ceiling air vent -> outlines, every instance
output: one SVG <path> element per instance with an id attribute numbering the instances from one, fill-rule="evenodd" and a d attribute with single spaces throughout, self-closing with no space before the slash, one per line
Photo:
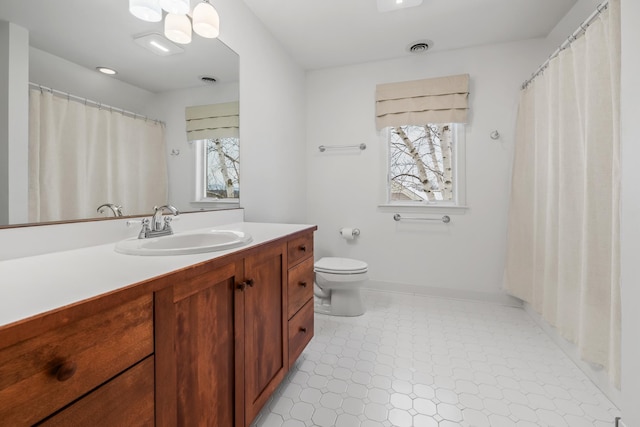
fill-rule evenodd
<path id="1" fill-rule="evenodd" d="M 409 44 L 407 48 L 408 52 L 417 54 L 426 52 L 433 44 L 433 42 L 426 40 L 420 40 L 422 41 L 417 41 L 410 44 Z"/>

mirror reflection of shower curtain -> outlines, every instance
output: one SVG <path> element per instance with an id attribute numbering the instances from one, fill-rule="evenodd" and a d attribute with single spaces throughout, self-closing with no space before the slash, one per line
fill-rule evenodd
<path id="1" fill-rule="evenodd" d="M 29 99 L 30 104 L 29 123 L 29 221 L 33 222 L 84 219 L 98 216 L 95 208 L 104 203 L 122 204 L 124 214 L 139 214 L 152 211 L 153 206 L 167 203 L 168 186 L 166 151 L 163 124 L 150 120 L 130 117 L 118 112 L 96 107 L 55 95 L 45 90 L 31 89 Z"/>
<path id="2" fill-rule="evenodd" d="M 608 8 L 587 28 L 585 35 L 577 39 L 550 62 L 549 67 L 522 91 L 518 116 L 509 219 L 505 280 L 506 291 L 528 302 L 566 339 L 576 344 L 582 359 L 605 367 L 612 384 L 620 385 L 620 303 L 619 262 L 620 147 L 619 143 L 620 9 L 619 0 L 610 0 Z"/>

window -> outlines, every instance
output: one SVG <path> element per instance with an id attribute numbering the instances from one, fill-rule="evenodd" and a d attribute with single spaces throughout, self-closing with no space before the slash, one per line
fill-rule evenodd
<path id="1" fill-rule="evenodd" d="M 465 207 L 464 178 L 465 167 L 464 144 L 464 125 L 467 121 L 469 89 L 469 74 L 458 75 L 376 85 L 376 110 L 375 114 L 376 128 L 384 132 L 387 151 L 387 177 L 384 187 L 386 195 L 383 204 L 397 206 L 422 206 L 450 208 Z"/>
<path id="2" fill-rule="evenodd" d="M 196 189 L 196 201 L 223 202 L 227 201 L 237 203 L 240 191 L 239 184 L 239 138 L 233 137 L 199 140 L 193 141 L 196 145 L 198 154 L 197 158 L 196 177 L 197 182 Z"/>
<path id="3" fill-rule="evenodd" d="M 410 125 L 385 128 L 388 141 L 388 170 L 386 186 L 387 194 L 386 203 L 396 205 L 418 205 L 455 206 L 464 204 L 463 178 L 464 174 L 464 125 L 455 123 L 429 124 L 422 126 Z"/>

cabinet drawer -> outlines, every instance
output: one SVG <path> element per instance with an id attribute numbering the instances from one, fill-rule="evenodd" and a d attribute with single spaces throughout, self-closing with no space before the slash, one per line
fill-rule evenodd
<path id="1" fill-rule="evenodd" d="M 13 426 L 30 425 L 46 417 L 153 353 L 153 310 L 152 295 L 149 294 L 117 307 L 98 312 L 94 315 L 68 324 L 34 337 L 0 349 L 0 419 L 4 424 Z"/>
<path id="2" fill-rule="evenodd" d="M 300 310 L 296 315 L 291 318 L 288 323 L 289 365 L 290 368 L 302 352 L 313 336 L 314 332 L 314 312 L 313 299 L 310 299 Z"/>
<path id="3" fill-rule="evenodd" d="M 151 356 L 108 382 L 39 425 L 40 427 L 73 426 L 101 427 L 124 426 L 130 427 L 139 426 L 147 426 L 152 427 L 154 423 L 154 358 Z"/>
<path id="4" fill-rule="evenodd" d="M 309 258 L 296 266 L 289 269 L 288 274 L 288 318 L 292 317 L 307 301 L 313 297 L 314 272 L 313 271 L 313 258 Z"/>
<path id="5" fill-rule="evenodd" d="M 309 233 L 294 239 L 288 242 L 288 266 L 290 267 L 297 264 L 301 261 L 313 255 L 313 233 Z"/>

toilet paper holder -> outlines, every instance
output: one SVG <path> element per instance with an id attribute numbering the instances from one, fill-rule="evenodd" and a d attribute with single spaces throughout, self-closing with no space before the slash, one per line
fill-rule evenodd
<path id="1" fill-rule="evenodd" d="M 351 235 L 354 237 L 359 236 L 360 234 L 360 230 L 357 228 L 353 228 L 352 231 Z M 338 232 L 341 236 L 343 233 L 343 228 L 342 228 L 338 230 Z"/>

